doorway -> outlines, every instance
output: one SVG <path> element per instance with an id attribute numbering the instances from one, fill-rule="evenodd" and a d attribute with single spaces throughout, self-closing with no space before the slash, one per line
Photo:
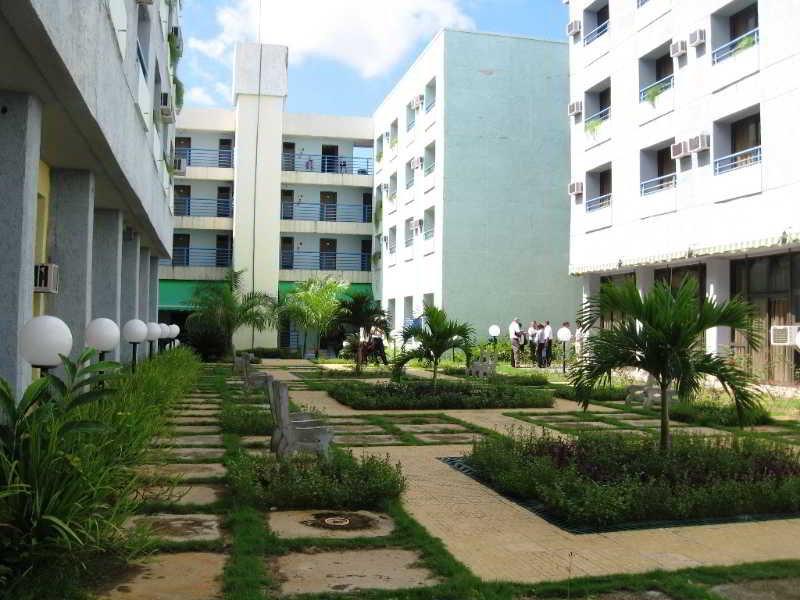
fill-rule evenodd
<path id="1" fill-rule="evenodd" d="M 219 186 L 217 189 L 217 198 L 216 217 L 232 217 L 231 190 L 230 186 Z"/>
<path id="2" fill-rule="evenodd" d="M 281 237 L 280 266 L 281 269 L 293 269 L 294 249 L 294 241 L 293 237 Z"/>
<path id="3" fill-rule="evenodd" d="M 191 213 L 190 204 L 191 186 L 187 185 L 174 185 L 174 216 L 189 216 Z"/>
<path id="4" fill-rule="evenodd" d="M 281 189 L 281 219 L 290 220 L 294 220 L 294 190 Z"/>
<path id="5" fill-rule="evenodd" d="M 232 168 L 233 164 L 233 141 L 230 139 L 220 139 L 218 146 L 219 151 L 218 154 L 218 166 L 221 168 Z"/>
<path id="6" fill-rule="evenodd" d="M 189 260 L 190 234 L 180 233 L 173 233 L 173 257 L 172 262 L 173 266 L 189 266 Z"/>
<path id="7" fill-rule="evenodd" d="M 372 239 L 362 239 L 361 242 L 361 271 L 370 271 L 371 258 L 372 250 Z"/>
<path id="8" fill-rule="evenodd" d="M 216 237 L 216 257 L 215 266 L 220 267 L 229 267 L 231 264 L 231 239 L 229 235 L 225 234 L 218 234 Z"/>
<path id="9" fill-rule="evenodd" d="M 319 270 L 336 270 L 337 239 L 333 239 L 321 238 L 319 245 Z"/>
<path id="10" fill-rule="evenodd" d="M 185 159 L 187 167 L 191 165 L 191 138 L 183 136 L 175 136 L 175 154 L 176 158 L 181 158 Z"/>
<path id="11" fill-rule="evenodd" d="M 327 173 L 334 173 L 338 171 L 338 161 L 339 149 L 337 145 L 322 145 L 321 155 L 322 165 L 322 172 Z"/>
<path id="12" fill-rule="evenodd" d="M 319 221 L 337 221 L 337 192 L 326 192 L 320 192 L 320 208 Z"/>
<path id="13" fill-rule="evenodd" d="M 372 213 L 373 209 L 373 198 L 371 192 L 364 192 L 362 195 L 362 205 L 363 209 L 362 216 L 362 222 L 367 223 L 372 222 L 373 217 Z"/>
<path id="14" fill-rule="evenodd" d="M 282 147 L 282 171 L 295 171 L 295 156 L 296 146 L 294 142 L 283 142 Z"/>

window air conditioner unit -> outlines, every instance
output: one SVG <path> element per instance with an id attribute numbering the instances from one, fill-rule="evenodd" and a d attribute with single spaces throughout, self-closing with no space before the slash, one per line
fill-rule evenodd
<path id="1" fill-rule="evenodd" d="M 693 47 L 697 47 L 706 44 L 706 33 L 704 29 L 698 29 L 698 30 L 691 32 L 689 36 L 689 45 Z"/>
<path id="2" fill-rule="evenodd" d="M 573 36 L 577 35 L 581 33 L 582 23 L 580 20 L 570 22 L 567 26 L 567 36 Z"/>
<path id="3" fill-rule="evenodd" d="M 784 326 L 771 326 L 770 331 L 770 345 L 775 346 L 792 346 L 797 345 L 798 340 L 798 334 L 800 334 L 800 325 L 786 325 Z"/>
<path id="4" fill-rule="evenodd" d="M 415 96 L 412 100 L 410 104 L 412 109 L 415 110 L 419 109 L 422 105 L 422 97 L 420 96 Z"/>
<path id="5" fill-rule="evenodd" d="M 673 160 L 682 158 L 688 156 L 690 153 L 688 146 L 688 142 L 682 141 L 683 142 L 678 142 L 671 145 L 671 157 Z"/>
<path id="6" fill-rule="evenodd" d="M 389 185 L 388 183 L 384 183 L 383 185 L 382 183 L 382 189 L 384 193 L 388 193 L 389 189 Z"/>
<path id="7" fill-rule="evenodd" d="M 384 134 L 384 137 L 387 141 L 391 139 L 391 133 L 390 131 L 386 131 Z"/>
<path id="8" fill-rule="evenodd" d="M 687 53 L 687 42 L 684 40 L 678 40 L 680 41 L 673 42 L 670 46 L 670 56 L 673 58 L 679 57 Z"/>
<path id="9" fill-rule="evenodd" d="M 34 284 L 33 291 L 37 293 L 58 293 L 59 283 L 59 268 L 57 264 L 42 263 L 34 265 Z"/>
<path id="10" fill-rule="evenodd" d="M 688 140 L 689 147 L 689 151 L 694 153 L 706 151 L 710 150 L 710 135 L 706 134 L 702 134 L 693 137 Z"/>
<path id="11" fill-rule="evenodd" d="M 175 114 L 174 109 L 171 102 L 169 93 L 161 93 L 160 109 L 160 113 L 163 121 L 167 123 L 173 123 L 175 119 Z"/>
<path id="12" fill-rule="evenodd" d="M 173 160 L 173 169 L 174 175 L 178 175 L 181 176 L 186 174 L 186 159 L 183 157 L 175 157 Z"/>
<path id="13" fill-rule="evenodd" d="M 572 196 L 582 195 L 583 191 L 584 185 L 582 181 L 576 181 L 569 184 L 569 194 Z"/>
<path id="14" fill-rule="evenodd" d="M 410 164 L 411 169 L 413 170 L 422 168 L 423 164 L 423 158 L 421 157 L 415 157 L 411 159 Z"/>
<path id="15" fill-rule="evenodd" d="M 583 113 L 583 102 L 579 100 L 570 103 L 568 107 L 568 116 L 574 116 Z"/>

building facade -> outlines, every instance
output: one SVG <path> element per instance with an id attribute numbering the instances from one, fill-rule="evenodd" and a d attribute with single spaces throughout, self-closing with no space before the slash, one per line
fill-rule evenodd
<path id="1" fill-rule="evenodd" d="M 158 300 L 157 262 L 171 252 L 172 227 L 170 166 L 177 95 L 175 70 L 181 43 L 178 2 L 159 0 L 149 3 L 120 0 L 57 2 L 42 0 L 23 0 L 0 3 L 0 44 L 4 50 L 0 68 L 0 246 L 1 301 L 6 315 L 0 322 L 0 373 L 19 393 L 31 379 L 31 368 L 19 354 L 19 330 L 33 315 L 50 314 L 63 319 L 72 330 L 74 356 L 83 348 L 85 327 L 92 318 L 107 317 L 121 324 L 132 318 L 156 321 Z"/>
<path id="2" fill-rule="evenodd" d="M 570 272 L 581 277 L 585 296 L 595 292 L 602 281 L 631 277 L 644 292 L 658 279 L 677 285 L 686 274 L 697 278 L 704 294 L 722 301 L 738 293 L 758 306 L 765 343 L 759 352 L 747 353 L 740 333 L 719 329 L 706 335 L 706 349 L 714 353 L 733 352 L 765 379 L 781 383 L 796 381 L 800 361 L 794 349 L 768 345 L 769 326 L 796 323 L 800 302 L 800 212 L 795 204 L 800 188 L 800 173 L 792 167 L 793 146 L 800 133 L 798 121 L 787 117 L 800 102 L 800 60 L 788 24 L 800 16 L 800 1 L 774 2 L 763 0 L 592 0 L 569 2 L 570 75 L 571 177 L 569 189 L 571 208 Z"/>

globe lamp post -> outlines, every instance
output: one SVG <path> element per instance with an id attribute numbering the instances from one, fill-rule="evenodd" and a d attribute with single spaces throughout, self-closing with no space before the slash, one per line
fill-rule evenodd
<path id="1" fill-rule="evenodd" d="M 139 344 L 144 342 L 147 338 L 148 330 L 147 324 L 143 321 L 138 319 L 131 319 L 123 325 L 122 335 L 125 340 L 132 345 L 132 372 L 135 372 L 137 360 L 137 349 Z"/>
<path id="2" fill-rule="evenodd" d="M 73 339 L 70 329 L 61 319 L 53 316 L 43 315 L 29 320 L 22 328 L 20 332 L 20 351 L 24 359 L 34 367 L 40 369 L 42 376 L 47 376 L 48 370 L 61 364 L 61 356 L 68 356 L 72 349 Z"/>

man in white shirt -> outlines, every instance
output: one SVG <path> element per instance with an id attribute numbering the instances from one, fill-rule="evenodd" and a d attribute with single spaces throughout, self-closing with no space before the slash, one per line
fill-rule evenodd
<path id="1" fill-rule="evenodd" d="M 545 355 L 544 362 L 547 367 L 549 367 L 551 363 L 552 359 L 552 349 L 553 331 L 551 326 L 549 320 L 545 320 L 545 326 L 543 332 L 545 344 Z"/>
<path id="2" fill-rule="evenodd" d="M 528 342 L 530 349 L 532 363 L 535 364 L 536 362 L 536 352 L 538 332 L 538 324 L 535 320 L 529 324 L 528 333 Z"/>
<path id="3" fill-rule="evenodd" d="M 511 342 L 512 352 L 512 368 L 517 368 L 519 365 L 519 353 L 521 328 L 519 319 L 513 319 L 508 328 L 509 336 Z"/>

